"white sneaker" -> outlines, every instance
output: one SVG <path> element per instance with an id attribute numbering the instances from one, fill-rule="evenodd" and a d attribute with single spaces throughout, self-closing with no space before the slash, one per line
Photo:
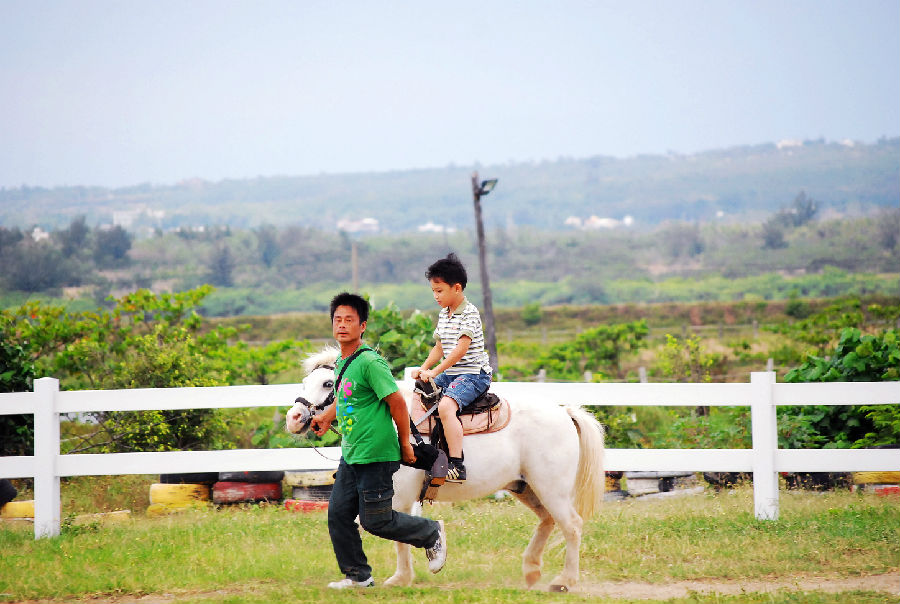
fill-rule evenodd
<path id="1" fill-rule="evenodd" d="M 346 576 L 343 580 L 329 583 L 328 587 L 332 589 L 362 588 L 373 587 L 375 582 L 373 577 L 369 577 L 367 580 L 361 581 L 357 581 Z"/>
<path id="2" fill-rule="evenodd" d="M 446 536 L 443 520 L 439 520 L 439 535 L 437 540 L 433 546 L 426 548 L 426 556 L 429 561 L 429 570 L 433 573 L 438 573 L 443 567 L 445 563 L 447 554 L 446 547 Z"/>

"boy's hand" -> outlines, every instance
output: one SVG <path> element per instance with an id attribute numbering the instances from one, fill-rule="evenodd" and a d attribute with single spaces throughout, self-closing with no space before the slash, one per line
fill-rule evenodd
<path id="1" fill-rule="evenodd" d="M 436 374 L 433 370 L 426 369 L 421 369 L 418 374 L 418 379 L 425 381 L 432 381 Z"/>
<path id="2" fill-rule="evenodd" d="M 418 379 L 420 374 L 421 374 L 422 370 L 421 368 L 415 368 L 411 370 L 410 374 L 413 380 Z"/>

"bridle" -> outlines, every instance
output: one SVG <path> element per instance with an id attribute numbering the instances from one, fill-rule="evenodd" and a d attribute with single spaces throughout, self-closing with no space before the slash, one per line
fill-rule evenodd
<path id="1" fill-rule="evenodd" d="M 335 398 L 335 394 L 334 387 L 332 387 L 329 392 L 329 393 L 323 401 L 317 405 L 306 405 L 311 409 L 313 409 L 320 412 L 327 408 L 331 404 L 332 404 Z M 322 364 L 324 365 L 318 365 L 315 369 L 325 368 L 330 370 L 333 372 L 336 368 L 332 365 Z"/>
<path id="2" fill-rule="evenodd" d="M 327 396 L 321 403 L 314 405 L 310 403 L 303 397 L 298 397 L 294 402 L 304 402 L 307 408 L 316 412 L 312 416 L 316 415 L 332 404 L 335 398 L 335 391 L 333 385 Z M 313 371 L 322 368 L 331 370 L 332 372 L 336 369 L 333 365 L 323 364 L 315 367 Z M 322 453 L 314 444 L 312 448 L 321 456 L 330 461 L 340 461 L 332 459 Z M 329 429 L 336 434 L 340 435 L 342 434 L 331 425 Z"/>
<path id="3" fill-rule="evenodd" d="M 335 394 L 334 385 L 332 385 L 327 396 L 321 403 L 314 405 L 302 396 L 295 399 L 295 403 L 300 402 L 304 404 L 309 409 L 313 411 L 312 416 L 314 416 L 323 411 L 334 402 Z M 333 365 L 326 364 L 316 365 L 313 371 L 324 368 L 333 372 L 335 368 Z M 333 426 L 329 426 L 330 429 L 337 434 L 341 434 Z"/>

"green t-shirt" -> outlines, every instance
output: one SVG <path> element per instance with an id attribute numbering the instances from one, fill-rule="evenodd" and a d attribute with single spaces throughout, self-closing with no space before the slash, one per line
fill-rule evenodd
<path id="1" fill-rule="evenodd" d="M 367 349 L 355 358 L 344 373 L 336 394 L 338 426 L 342 435 L 342 456 L 348 464 L 357 464 L 401 460 L 398 438 L 388 404 L 381 399 L 399 390 L 387 362 L 373 350 Z M 334 374 L 339 376 L 346 359 L 338 359 Z"/>

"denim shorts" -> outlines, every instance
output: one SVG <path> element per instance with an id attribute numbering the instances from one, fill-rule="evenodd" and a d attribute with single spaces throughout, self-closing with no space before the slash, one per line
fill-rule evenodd
<path id="1" fill-rule="evenodd" d="M 443 373 L 435 377 L 434 381 L 443 391 L 443 396 L 447 396 L 455 400 L 461 409 L 469 405 L 477 398 L 487 391 L 491 382 L 491 375 L 482 370 L 477 374 L 470 374 L 450 375 Z"/>

